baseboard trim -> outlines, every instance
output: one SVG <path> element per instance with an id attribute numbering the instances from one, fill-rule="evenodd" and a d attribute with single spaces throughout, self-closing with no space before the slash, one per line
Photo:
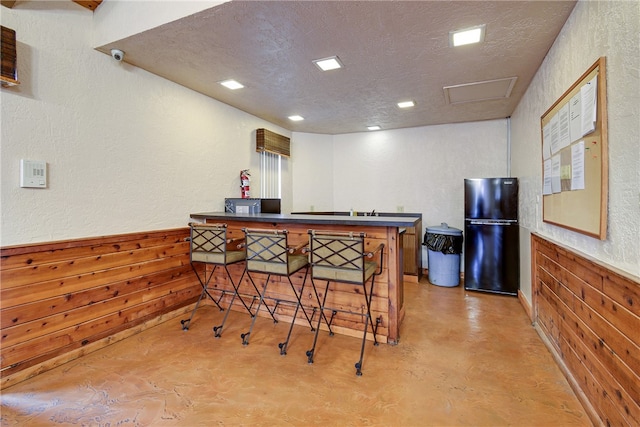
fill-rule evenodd
<path id="1" fill-rule="evenodd" d="M 518 299 L 523 308 L 532 323 L 534 321 L 533 316 L 532 306 L 531 305 L 524 295 L 521 290 L 518 290 Z"/>

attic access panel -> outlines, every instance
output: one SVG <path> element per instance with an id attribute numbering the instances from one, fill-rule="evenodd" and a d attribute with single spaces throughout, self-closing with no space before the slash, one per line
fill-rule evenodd
<path id="1" fill-rule="evenodd" d="M 508 78 L 498 79 L 457 85 L 447 86 L 443 88 L 447 104 L 455 104 L 469 102 L 498 99 L 503 99 L 509 97 L 518 77 L 510 77 Z"/>

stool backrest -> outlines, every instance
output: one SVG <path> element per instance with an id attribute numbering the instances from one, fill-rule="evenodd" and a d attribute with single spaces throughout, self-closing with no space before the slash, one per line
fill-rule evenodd
<path id="1" fill-rule="evenodd" d="M 200 262 L 214 264 L 226 264 L 226 244 L 227 240 L 226 236 L 227 228 L 226 224 L 204 224 L 190 223 L 191 233 L 190 258 L 191 262 Z"/>
<path id="2" fill-rule="evenodd" d="M 310 230 L 310 245 L 312 272 L 312 278 L 359 284 L 364 283 L 365 279 L 364 241 L 365 233 L 328 233 Z"/>
<path id="3" fill-rule="evenodd" d="M 287 250 L 287 230 L 270 230 L 244 229 L 247 252 L 247 270 L 268 273 L 284 275 L 288 275 L 287 262 L 289 253 Z"/>
<path id="4" fill-rule="evenodd" d="M 289 254 L 288 249 L 287 230 L 269 230 L 245 229 L 247 271 L 251 271 L 283 275 L 288 275 L 288 258 Z"/>

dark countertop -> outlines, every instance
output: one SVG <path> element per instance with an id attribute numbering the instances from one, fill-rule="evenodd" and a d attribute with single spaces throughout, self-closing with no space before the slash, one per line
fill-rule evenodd
<path id="1" fill-rule="evenodd" d="M 205 212 L 201 213 L 194 213 L 190 215 L 192 219 L 201 220 L 232 221 L 248 221 L 270 223 L 325 224 L 334 225 L 373 226 L 398 227 L 414 227 L 417 221 L 422 219 L 418 216 L 355 216 L 299 214 L 245 214 L 221 212 Z"/>

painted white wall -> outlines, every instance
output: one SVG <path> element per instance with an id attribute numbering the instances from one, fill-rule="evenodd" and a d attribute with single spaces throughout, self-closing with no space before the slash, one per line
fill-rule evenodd
<path id="1" fill-rule="evenodd" d="M 521 240 L 521 288 L 526 297 L 531 301 L 531 270 L 529 254 L 530 232 L 538 233 L 636 276 L 640 276 L 640 101 L 640 3 L 636 1 L 579 1 L 541 66 L 512 117 L 512 173 L 520 178 L 520 225 L 528 231 Z M 601 56 L 606 56 L 609 162 L 608 238 L 603 241 L 542 222 L 541 203 L 542 176 L 541 157 L 540 116 Z"/>
<path id="2" fill-rule="evenodd" d="M 488 121 L 411 128 L 405 129 L 325 136 L 294 133 L 295 146 L 305 157 L 295 157 L 295 183 L 293 189 L 294 210 L 308 210 L 313 204 L 316 210 L 349 211 L 352 207 L 356 211 L 396 212 L 400 211 L 422 213 L 424 227 L 447 222 L 449 226 L 464 230 L 464 178 L 505 176 L 507 172 L 507 119 Z M 428 264 L 427 252 L 423 249 L 423 266 Z M 332 204 L 326 203 L 332 194 Z M 333 181 L 329 190 L 331 176 Z"/>
<path id="3" fill-rule="evenodd" d="M 292 211 L 333 211 L 334 178 L 333 155 L 333 137 L 329 135 L 293 132 L 291 145 L 294 182 L 292 184 L 292 198 L 293 202 Z"/>
<path id="4" fill-rule="evenodd" d="M 17 31 L 19 79 L 22 85 L 1 90 L 1 245 L 11 245 L 178 227 L 187 225 L 190 213 L 223 210 L 225 197 L 239 197 L 239 173 L 241 169 L 251 168 L 253 195 L 259 187 L 259 156 L 255 151 L 255 129 L 264 127 L 290 137 L 290 132 L 130 65 L 119 63 L 89 46 L 92 27 L 92 13 L 70 1 L 53 3 L 17 3 L 13 9 L 2 8 L 1 24 Z M 48 189 L 19 188 L 19 159 L 45 160 L 50 168 Z M 284 162 L 284 197 L 291 199 L 290 164 Z"/>

